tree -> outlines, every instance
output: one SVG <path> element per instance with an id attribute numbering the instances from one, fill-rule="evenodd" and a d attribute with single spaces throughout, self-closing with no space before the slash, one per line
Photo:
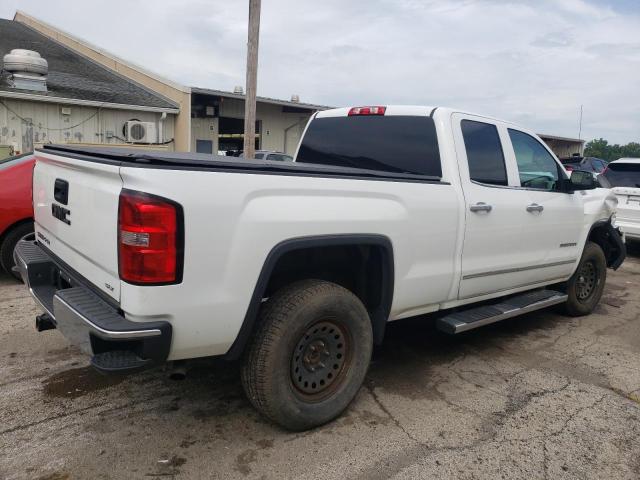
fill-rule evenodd
<path id="1" fill-rule="evenodd" d="M 625 145 L 614 144 L 610 145 L 607 140 L 600 138 L 589 141 L 585 146 L 584 155 L 603 159 L 607 161 L 610 161 L 618 159 L 622 157 L 633 157 L 640 158 L 640 143 L 636 142 L 631 142 Z"/>

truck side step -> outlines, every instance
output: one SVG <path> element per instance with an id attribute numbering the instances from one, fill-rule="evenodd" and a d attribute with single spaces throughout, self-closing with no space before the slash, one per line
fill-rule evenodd
<path id="1" fill-rule="evenodd" d="M 507 298 L 496 304 L 477 307 L 452 313 L 437 320 L 436 325 L 439 330 L 449 334 L 456 334 L 523 314 L 547 307 L 565 302 L 568 298 L 566 294 L 552 290 L 537 290 Z"/>
<path id="2" fill-rule="evenodd" d="M 119 351 L 110 351 L 97 354 L 92 357 L 91 364 L 94 368 L 103 373 L 123 373 L 141 369 L 148 365 L 151 361 L 147 359 L 143 359 L 137 356 L 134 352 L 126 350 Z"/>

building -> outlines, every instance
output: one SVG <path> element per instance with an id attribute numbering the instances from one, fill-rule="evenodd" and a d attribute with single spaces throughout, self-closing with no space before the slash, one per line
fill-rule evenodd
<path id="1" fill-rule="evenodd" d="M 559 158 L 572 156 L 576 154 L 582 155 L 584 151 L 585 140 L 550 135 L 542 134 L 537 134 Z"/>
<path id="2" fill-rule="evenodd" d="M 174 118 L 179 111 L 178 105 L 169 99 L 115 72 L 96 63 L 20 22 L 0 19 L 0 60 L 13 49 L 24 49 L 36 51 L 48 62 L 48 72 L 41 82 L 17 82 L 21 77 L 5 71 L 0 75 L 0 145 L 8 145 L 15 152 L 26 152 L 45 143 L 109 144 L 116 145 L 126 143 L 123 127 L 127 121 L 135 119 L 160 125 L 152 143 L 160 143 L 159 148 L 169 148 L 174 134 Z"/>
<path id="3" fill-rule="evenodd" d="M 233 92 L 184 86 L 149 71 L 27 14 L 17 11 L 12 21 L 0 20 L 0 57 L 14 48 L 26 48 L 37 51 L 49 62 L 48 92 L 41 94 L 27 93 L 9 86 L 5 79 L 0 88 L 0 98 L 6 105 L 0 104 L 0 129 L 10 121 L 7 131 L 13 135 L 0 137 L 0 144 L 10 141 L 23 152 L 48 141 L 60 143 L 122 144 L 124 123 L 133 119 L 154 122 L 161 135 L 155 144 L 138 146 L 210 153 L 235 152 L 242 149 L 244 134 L 244 94 L 239 86 Z M 261 97 L 257 99 L 256 148 L 294 153 L 306 122 L 313 113 L 329 107 L 303 103 L 294 95 L 290 101 Z M 78 84 L 75 88 L 65 90 L 65 81 L 71 79 Z M 69 114 L 60 112 L 69 112 L 67 105 L 77 105 Z M 33 142 L 29 142 L 31 125 L 33 129 Z"/>
<path id="4" fill-rule="evenodd" d="M 191 87 L 191 151 L 202 153 L 237 151 L 242 150 L 244 139 L 244 95 L 239 87 L 237 93 L 201 88 Z M 307 104 L 296 101 L 287 101 L 257 96 L 256 115 L 256 149 L 271 150 L 294 154 L 309 117 L 315 112 L 329 107 Z"/>

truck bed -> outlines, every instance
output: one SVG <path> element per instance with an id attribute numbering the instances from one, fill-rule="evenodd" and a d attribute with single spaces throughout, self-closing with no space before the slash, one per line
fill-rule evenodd
<path id="1" fill-rule="evenodd" d="M 207 154 L 172 152 L 141 150 L 133 148 L 119 148 L 91 147 L 53 144 L 44 146 L 42 151 L 88 161 L 131 167 L 167 169 L 201 170 L 237 173 L 284 175 L 328 177 L 377 180 L 415 182 L 433 182 L 442 183 L 441 178 L 437 177 L 404 173 L 397 173 L 329 165 L 309 164 L 294 162 L 284 162 L 241 158 Z"/>

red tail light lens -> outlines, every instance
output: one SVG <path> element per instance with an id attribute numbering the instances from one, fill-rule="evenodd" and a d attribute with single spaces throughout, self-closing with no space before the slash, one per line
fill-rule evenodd
<path id="1" fill-rule="evenodd" d="M 375 115 L 381 115 L 379 116 L 385 115 L 386 110 L 386 106 L 366 106 L 364 107 L 354 107 L 349 110 L 348 116 L 354 116 Z"/>
<path id="2" fill-rule="evenodd" d="M 573 166 L 567 165 L 566 164 L 565 169 L 566 171 L 570 172 L 574 170 Z"/>
<path id="3" fill-rule="evenodd" d="M 149 285 L 180 283 L 182 268 L 182 208 L 177 204 L 167 199 L 140 192 L 124 190 L 120 193 L 119 206 L 119 273 L 122 280 L 132 284 Z"/>

